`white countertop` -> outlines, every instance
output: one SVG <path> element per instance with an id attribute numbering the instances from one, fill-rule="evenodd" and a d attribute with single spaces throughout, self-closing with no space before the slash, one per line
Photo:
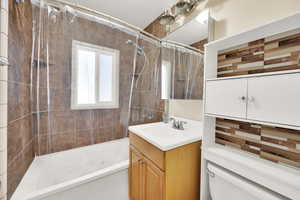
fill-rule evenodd
<path id="1" fill-rule="evenodd" d="M 188 122 L 184 126 L 184 130 L 177 130 L 173 128 L 171 122 L 167 124 L 162 122 L 153 123 L 133 126 L 129 126 L 129 130 L 155 146 L 161 150 L 166 151 L 188 144 L 198 141 L 202 140 L 202 122 L 200 121 L 189 120 L 180 118 L 175 118 Z"/>

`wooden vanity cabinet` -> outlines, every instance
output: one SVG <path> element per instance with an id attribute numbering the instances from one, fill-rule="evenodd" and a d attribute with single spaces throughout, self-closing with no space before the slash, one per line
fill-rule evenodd
<path id="1" fill-rule="evenodd" d="M 131 162 L 130 169 L 130 194 L 132 200 L 143 200 L 141 199 L 148 200 L 152 199 L 159 200 L 163 200 L 163 187 L 164 173 L 150 161 L 137 151 L 131 146 L 130 149 L 130 158 Z"/>
<path id="2" fill-rule="evenodd" d="M 129 179 L 130 190 L 129 192 L 131 200 L 180 200 L 184 199 L 193 200 L 199 200 L 200 196 L 200 170 L 201 142 L 196 142 L 189 144 L 167 151 L 162 151 L 133 133 L 130 133 L 130 156 Z"/>

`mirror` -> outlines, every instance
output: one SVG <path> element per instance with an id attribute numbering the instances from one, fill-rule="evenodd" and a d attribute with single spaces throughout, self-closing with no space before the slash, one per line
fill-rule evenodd
<path id="1" fill-rule="evenodd" d="M 204 10 L 198 15 L 167 35 L 164 39 L 162 51 L 162 74 L 161 78 L 162 88 L 162 99 L 189 99 L 198 100 L 203 98 L 203 71 L 204 45 L 209 41 L 209 33 L 210 19 L 208 10 Z"/>

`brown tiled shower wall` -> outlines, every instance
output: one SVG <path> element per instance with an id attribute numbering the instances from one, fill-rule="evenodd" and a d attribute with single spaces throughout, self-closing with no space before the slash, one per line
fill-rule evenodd
<path id="1" fill-rule="evenodd" d="M 9 0 L 9 26 L 8 49 L 8 56 L 10 65 L 8 68 L 8 200 L 10 198 L 32 161 L 34 157 L 34 138 L 32 128 L 32 116 L 30 92 L 31 86 L 30 80 L 32 36 L 32 28 L 31 5 L 27 1 L 22 4 L 17 4 L 15 0 Z"/>
<path id="2" fill-rule="evenodd" d="M 298 62 L 300 51 L 300 29 L 284 33 L 261 39 L 236 47 L 219 52 L 218 59 L 218 77 L 228 77 L 242 75 L 271 72 L 300 69 Z M 216 125 L 216 142 L 224 145 L 233 147 L 255 154 L 260 157 L 278 163 L 300 168 L 300 131 L 275 127 L 266 126 L 258 124 L 222 119 L 218 118 Z"/>
<path id="3" fill-rule="evenodd" d="M 47 50 L 43 49 L 39 57 L 35 56 L 34 76 L 33 76 L 35 88 L 34 99 L 39 101 L 34 102 L 34 116 L 36 138 L 35 145 L 37 155 L 41 155 L 70 149 L 122 138 L 127 136 L 127 130 L 131 87 L 133 75 L 133 67 L 135 50 L 134 46 L 126 44 L 126 40 L 131 40 L 136 41 L 136 35 L 126 33 L 116 28 L 79 17 L 72 20 L 72 16 L 60 14 L 54 22 L 46 16 L 42 17 L 43 23 L 42 41 L 49 44 L 48 59 L 46 59 Z M 119 93 L 119 109 L 70 110 L 71 94 L 72 40 L 77 40 L 83 42 L 120 50 Z M 131 106 L 148 115 L 143 118 L 140 118 L 139 123 L 151 122 L 160 120 L 161 112 L 159 106 L 160 100 L 159 96 L 152 95 L 152 88 L 148 88 L 146 84 L 150 84 L 152 80 L 147 77 L 145 73 L 150 73 L 156 62 L 158 61 L 155 47 L 140 40 L 141 45 L 144 46 L 146 52 L 149 60 L 138 88 L 132 88 L 139 93 L 139 103 L 136 102 Z M 137 62 L 137 70 L 141 70 L 140 63 L 144 62 L 143 56 L 139 56 Z M 148 118 L 149 111 L 153 114 L 151 118 Z M 38 15 L 38 10 L 33 11 Z M 141 94 L 137 91 L 142 90 Z"/>
<path id="4" fill-rule="evenodd" d="M 108 27 L 100 27 L 94 22 L 90 22 L 80 18 L 76 17 L 73 22 L 66 15 L 60 14 L 53 20 L 47 17 L 47 10 L 41 9 L 35 7 L 33 14 L 38 23 L 41 22 L 42 26 L 35 29 L 42 32 L 36 36 L 40 38 L 40 44 L 36 43 L 35 49 L 42 47 L 39 52 L 35 51 L 33 70 L 33 111 L 35 142 L 35 154 L 42 155 L 106 141 L 123 137 L 121 130 L 120 113 L 122 109 L 90 110 L 71 110 L 71 85 L 72 39 L 97 45 L 106 46 L 112 48 L 117 48 L 117 43 L 109 44 L 114 36 Z M 124 104 L 120 101 L 120 108 L 124 108 Z M 109 34 L 112 38 L 103 38 Z M 121 57 L 121 65 L 125 67 L 123 62 Z M 44 47 L 48 44 L 48 50 Z M 129 54 L 134 52 L 128 51 Z"/>

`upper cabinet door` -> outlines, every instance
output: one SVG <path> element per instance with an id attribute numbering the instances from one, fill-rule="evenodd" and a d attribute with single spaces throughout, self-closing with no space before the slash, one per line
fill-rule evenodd
<path id="1" fill-rule="evenodd" d="M 248 81 L 248 94 L 249 98 L 248 107 L 248 113 L 247 118 L 250 120 L 257 120 L 266 122 L 277 123 L 285 125 L 300 126 L 300 74 L 299 73 L 295 74 L 291 74 L 268 76 L 264 77 L 250 78 Z"/>
<path id="2" fill-rule="evenodd" d="M 226 116 L 238 118 L 246 118 L 247 94 L 247 79 L 232 79 L 228 80 L 207 81 L 206 86 L 206 113 L 210 114 Z"/>

